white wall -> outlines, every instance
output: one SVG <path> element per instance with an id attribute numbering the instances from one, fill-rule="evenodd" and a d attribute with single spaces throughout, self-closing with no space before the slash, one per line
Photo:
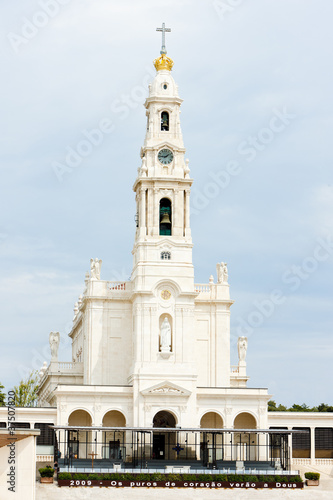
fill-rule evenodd
<path id="1" fill-rule="evenodd" d="M 15 443 L 15 493 L 8 491 L 9 484 L 7 482 L 10 464 L 8 464 L 9 448 L 6 446 L 0 448 L 0 462 L 1 466 L 0 473 L 0 496 L 1 500 L 35 500 L 36 462 L 36 457 L 35 436 L 30 436 Z"/>

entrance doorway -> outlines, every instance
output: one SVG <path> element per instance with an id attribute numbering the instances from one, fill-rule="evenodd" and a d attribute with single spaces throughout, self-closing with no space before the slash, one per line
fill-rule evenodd
<path id="1" fill-rule="evenodd" d="M 176 432 L 164 432 L 161 430 L 153 433 L 153 449 L 152 458 L 158 460 L 173 460 L 177 458 L 177 455 L 175 450 L 177 443 Z M 155 416 L 153 420 L 153 427 L 161 429 L 166 428 L 174 429 L 176 426 L 176 419 L 170 412 L 166 411 L 159 411 Z"/>
<path id="2" fill-rule="evenodd" d="M 80 446 L 79 437 L 79 432 L 77 431 L 69 431 L 68 434 L 68 452 L 65 457 L 71 460 L 81 458 L 79 455 L 79 444 Z"/>
<path id="3" fill-rule="evenodd" d="M 109 444 L 109 459 L 112 460 L 121 460 L 122 458 L 120 443 L 120 440 L 116 440 L 118 441 L 110 441 Z"/>
<path id="4" fill-rule="evenodd" d="M 161 460 L 165 459 L 165 435 L 158 434 L 154 434 L 153 437 L 153 459 Z"/>

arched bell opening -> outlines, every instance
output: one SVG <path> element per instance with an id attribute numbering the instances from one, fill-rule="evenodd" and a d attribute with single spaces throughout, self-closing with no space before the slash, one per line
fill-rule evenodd
<path id="1" fill-rule="evenodd" d="M 172 204 L 170 200 L 166 198 L 162 198 L 160 202 L 160 210 L 159 208 L 160 216 L 160 235 L 167 235 L 167 236 L 172 234 Z"/>
<path id="2" fill-rule="evenodd" d="M 169 131 L 169 113 L 165 111 L 164 110 L 161 114 L 161 131 Z"/>

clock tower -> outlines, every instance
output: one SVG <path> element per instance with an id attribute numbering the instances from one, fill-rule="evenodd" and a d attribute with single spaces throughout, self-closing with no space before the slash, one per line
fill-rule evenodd
<path id="1" fill-rule="evenodd" d="M 163 277 L 186 280 L 180 286 L 188 291 L 193 291 L 192 245 L 190 223 L 190 189 L 193 182 L 189 174 L 189 162 L 185 158 L 185 151 L 180 124 L 180 109 L 182 101 L 178 93 L 178 88 L 171 74 L 173 62 L 167 55 L 163 45 L 160 57 L 154 61 L 157 72 L 155 79 L 149 86 L 149 95 L 145 103 L 147 122 L 146 136 L 141 152 L 142 163 L 133 188 L 136 194 L 137 213 L 136 217 L 137 227 L 133 252 L 134 260 L 132 279 L 140 289 L 152 284 L 152 280 Z"/>
<path id="2" fill-rule="evenodd" d="M 190 224 L 190 190 L 193 181 L 190 177 L 189 162 L 185 158 L 185 151 L 180 123 L 180 108 L 183 101 L 179 96 L 178 88 L 171 74 L 173 62 L 166 54 L 164 36 L 166 29 L 163 25 L 163 42 L 161 54 L 154 62 L 157 73 L 153 81 L 149 86 L 149 94 L 145 103 L 147 120 L 146 135 L 141 151 L 141 164 L 133 188 L 136 195 L 137 214 L 136 219 L 137 225 L 133 250 L 133 269 L 131 278 L 133 289 L 133 346 L 134 354 L 130 383 L 139 383 L 138 390 L 162 382 L 166 379 L 176 384 L 191 383 L 189 388 L 193 393 L 197 374 L 193 357 L 194 305 L 195 294 L 194 287 L 194 273 L 192 261 L 192 242 Z"/>

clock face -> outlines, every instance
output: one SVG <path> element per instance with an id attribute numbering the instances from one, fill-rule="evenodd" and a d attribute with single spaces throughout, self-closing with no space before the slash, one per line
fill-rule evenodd
<path id="1" fill-rule="evenodd" d="M 167 149 L 163 149 L 159 151 L 158 155 L 158 159 L 163 165 L 167 165 L 171 163 L 173 160 L 174 155 L 173 154 L 171 150 Z"/>

